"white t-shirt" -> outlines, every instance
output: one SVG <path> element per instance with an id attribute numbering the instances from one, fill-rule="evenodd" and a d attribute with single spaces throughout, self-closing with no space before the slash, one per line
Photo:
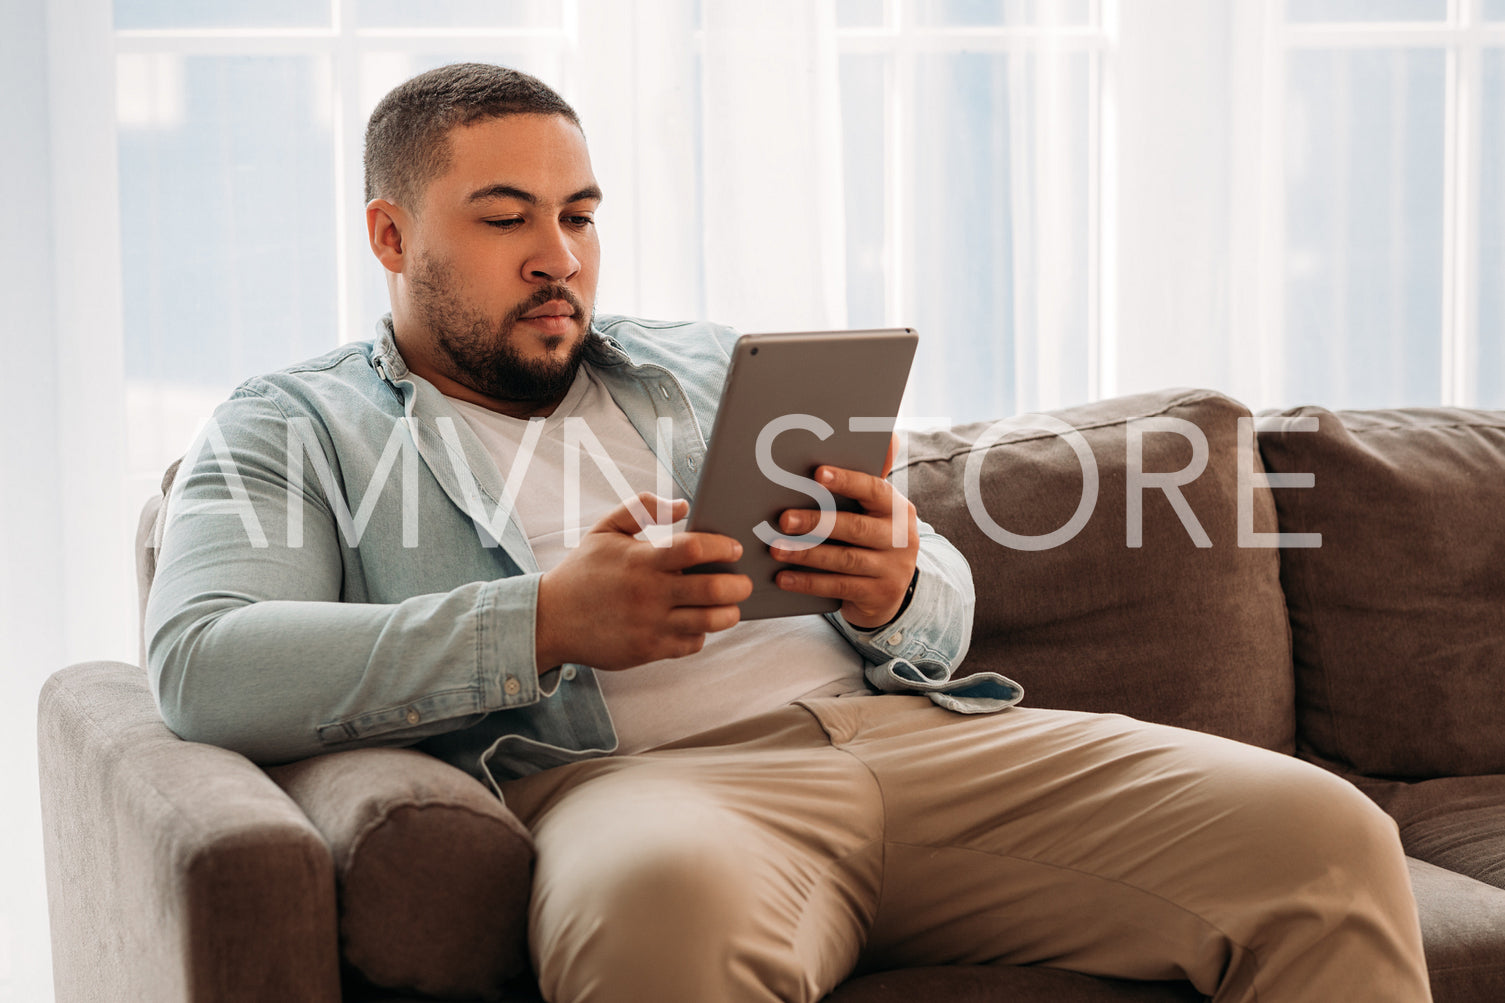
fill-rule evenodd
<path id="1" fill-rule="evenodd" d="M 788 704 L 801 697 L 866 692 L 861 657 L 821 615 L 741 622 L 729 630 L 709 634 L 700 653 L 597 674 L 619 739 L 619 754 L 635 753 Z M 515 463 L 527 462 L 514 512 L 544 572 L 559 564 L 583 533 L 630 496 L 645 490 L 672 497 L 681 495 L 668 472 L 587 365 L 583 365 L 562 402 L 528 438 L 537 437 L 530 456 L 520 456 L 530 420 L 516 419 L 455 398 L 449 399 L 491 454 L 505 479 Z"/>

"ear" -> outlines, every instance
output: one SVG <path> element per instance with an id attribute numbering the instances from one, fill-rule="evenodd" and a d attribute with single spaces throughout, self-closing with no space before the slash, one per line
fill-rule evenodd
<path id="1" fill-rule="evenodd" d="M 408 218 L 401 208 L 387 200 L 379 198 L 371 200 L 366 207 L 366 221 L 369 244 L 374 255 L 387 271 L 399 274 L 405 270 L 405 250 L 403 233 L 408 224 Z"/>

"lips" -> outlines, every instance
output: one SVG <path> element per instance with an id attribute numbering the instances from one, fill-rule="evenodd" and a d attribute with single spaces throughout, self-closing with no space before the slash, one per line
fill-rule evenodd
<path id="1" fill-rule="evenodd" d="M 536 319 L 554 317 L 573 317 L 576 311 L 572 304 L 558 299 L 549 301 L 538 307 L 523 314 L 523 319 Z"/>

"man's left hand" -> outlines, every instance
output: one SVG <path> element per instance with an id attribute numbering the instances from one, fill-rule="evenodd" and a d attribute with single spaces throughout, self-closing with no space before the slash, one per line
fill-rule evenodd
<path id="1" fill-rule="evenodd" d="M 816 469 L 815 479 L 833 493 L 857 501 L 862 512 L 837 511 L 826 542 L 804 549 L 789 549 L 776 544 L 770 548 L 775 559 L 814 570 L 810 571 L 780 571 L 776 577 L 779 587 L 788 591 L 842 599 L 841 614 L 854 628 L 871 629 L 891 621 L 899 612 L 915 571 L 918 551 L 917 517 L 913 504 L 885 479 L 842 468 L 823 466 Z M 788 509 L 780 515 L 779 530 L 792 536 L 814 531 L 822 513 L 818 510 Z M 891 440 L 883 474 L 891 469 L 895 443 Z M 903 543 L 895 546 L 896 535 Z"/>

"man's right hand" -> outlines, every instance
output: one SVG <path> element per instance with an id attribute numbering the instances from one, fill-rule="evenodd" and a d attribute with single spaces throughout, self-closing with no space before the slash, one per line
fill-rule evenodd
<path id="1" fill-rule="evenodd" d="M 741 556 L 741 545 L 728 536 L 704 533 L 677 533 L 666 548 L 634 537 L 644 528 L 625 502 L 595 525 L 561 563 L 543 575 L 539 585 L 535 629 L 536 655 L 539 672 L 570 661 L 605 670 L 625 669 L 659 659 L 684 656 L 701 650 L 707 633 L 728 629 L 739 621 L 740 612 L 736 604 L 751 595 L 752 585 L 748 576 L 733 574 L 684 574 L 683 570 L 707 562 L 733 562 Z M 652 519 L 659 513 L 660 498 L 646 491 L 637 498 Z M 669 523 L 686 516 L 689 502 L 675 499 L 669 507 Z"/>

